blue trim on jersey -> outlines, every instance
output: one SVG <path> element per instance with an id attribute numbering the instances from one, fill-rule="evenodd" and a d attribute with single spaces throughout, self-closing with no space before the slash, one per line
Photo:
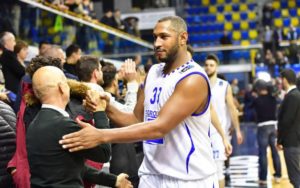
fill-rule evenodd
<path id="1" fill-rule="evenodd" d="M 191 145 L 192 145 L 190 150 L 186 159 L 186 170 L 188 174 L 189 171 L 189 161 L 191 156 L 195 150 L 193 139 L 192 139 L 190 131 L 186 123 L 185 122 L 185 127 L 189 137 L 191 141 Z"/>
<path id="2" fill-rule="evenodd" d="M 205 113 L 207 110 L 209 106 L 211 98 L 211 90 L 209 86 L 209 81 L 208 79 L 203 73 L 199 72 L 192 72 L 188 74 L 181 78 L 175 85 L 175 88 L 177 84 L 184 79 L 189 76 L 195 74 L 197 74 L 203 77 L 204 77 L 204 78 L 206 81 L 208 85 L 209 92 L 208 99 L 207 103 L 203 111 L 197 114 L 198 113 L 193 113 L 192 116 L 199 116 Z"/>

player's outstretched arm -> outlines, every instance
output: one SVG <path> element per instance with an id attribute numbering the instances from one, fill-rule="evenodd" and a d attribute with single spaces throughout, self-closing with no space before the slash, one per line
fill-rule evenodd
<path id="1" fill-rule="evenodd" d="M 194 113 L 199 113 L 207 109 L 208 103 L 208 84 L 204 77 L 196 74 L 195 75 L 191 75 L 180 81 L 177 85 L 172 95 L 159 112 L 157 119 L 149 122 L 140 123 L 126 127 L 114 129 L 98 130 L 91 126 L 86 126 L 80 131 L 64 136 L 60 143 L 65 148 L 67 148 L 71 151 L 76 151 L 89 148 L 102 143 L 120 143 L 151 139 L 161 138 L 173 129 L 186 118 Z"/>

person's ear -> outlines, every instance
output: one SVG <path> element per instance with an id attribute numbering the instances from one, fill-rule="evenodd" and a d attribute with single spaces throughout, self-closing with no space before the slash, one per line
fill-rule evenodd
<path id="1" fill-rule="evenodd" d="M 179 44 L 182 46 L 187 44 L 188 38 L 188 33 L 186 32 L 182 32 L 179 37 Z"/>

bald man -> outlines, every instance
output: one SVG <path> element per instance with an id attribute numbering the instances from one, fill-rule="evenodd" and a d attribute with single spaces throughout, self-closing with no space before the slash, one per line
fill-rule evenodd
<path id="1" fill-rule="evenodd" d="M 23 77 L 25 73 L 25 69 L 17 59 L 17 58 L 13 51 L 16 43 L 15 41 L 15 37 L 12 33 L 8 32 L 5 32 L 0 34 L 0 43 L 2 47 L 3 45 L 3 53 L 0 58 L 0 64 L 2 64 L 2 68 L 3 74 L 5 81 L 5 88 L 11 91 L 15 94 L 17 94 L 21 78 Z"/>
<path id="2" fill-rule="evenodd" d="M 32 79 L 34 92 L 36 96 L 42 104 L 42 108 L 30 125 L 27 132 L 26 139 L 29 163 L 31 175 L 31 188 L 40 187 L 72 188 L 74 187 L 79 188 L 83 187 L 82 179 L 86 169 L 84 165 L 85 158 L 99 162 L 105 162 L 109 161 L 111 149 L 109 144 L 103 144 L 99 146 L 82 152 L 70 153 L 66 151 L 59 145 L 58 140 L 65 134 L 81 130 L 77 123 L 70 119 L 68 113 L 64 110 L 69 100 L 70 93 L 70 89 L 67 83 L 67 80 L 63 73 L 59 68 L 51 66 L 46 66 L 37 70 L 34 74 Z M 103 128 L 108 128 L 108 122 L 104 111 L 107 103 L 103 100 L 94 113 L 95 124 Z"/>

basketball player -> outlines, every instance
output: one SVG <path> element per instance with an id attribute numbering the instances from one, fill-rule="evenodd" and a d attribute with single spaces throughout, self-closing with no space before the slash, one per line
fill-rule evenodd
<path id="1" fill-rule="evenodd" d="M 238 139 L 238 144 L 241 144 L 243 139 L 240 129 L 237 110 L 236 109 L 233 102 L 233 98 L 232 91 L 230 85 L 227 81 L 217 78 L 217 67 L 219 63 L 218 57 L 213 54 L 211 54 L 206 57 L 205 64 L 205 70 L 210 80 L 212 95 L 211 103 L 214 108 L 221 123 L 223 129 L 229 136 L 229 129 L 231 125 L 231 120 L 233 123 L 233 125 L 236 131 L 237 141 Z M 225 186 L 224 176 L 223 172 L 224 162 L 226 160 L 225 149 L 223 144 L 222 139 L 215 128 L 212 128 L 211 133 L 211 137 L 213 149 L 214 158 L 216 161 L 220 188 L 226 187 Z M 228 117 L 228 113 L 230 114 Z M 230 118 L 230 120 L 227 119 Z"/>
<path id="2" fill-rule="evenodd" d="M 98 130 L 85 123 L 78 121 L 84 128 L 77 133 L 64 136 L 60 143 L 71 152 L 94 147 L 99 144 L 109 142 L 129 142 L 143 140 L 144 152 L 145 156 L 139 171 L 141 177 L 139 187 L 144 188 L 170 187 L 174 188 L 191 187 L 218 187 L 218 182 L 216 174 L 216 167 L 213 159 L 210 138 L 210 112 L 209 108 L 211 95 L 209 80 L 204 70 L 196 63 L 187 56 L 187 42 L 188 38 L 187 27 L 182 18 L 175 16 L 161 18 L 157 23 L 153 31 L 155 55 L 159 62 L 165 62 L 159 64 L 153 65 L 148 74 L 145 84 L 144 89 L 140 91 L 137 104 L 133 113 L 124 113 L 117 110 L 113 106 L 109 105 L 107 109 L 107 113 L 111 120 L 119 124 L 128 127 L 106 130 Z M 87 100 L 87 107 L 94 108 L 97 106 L 98 96 L 91 96 Z"/>

